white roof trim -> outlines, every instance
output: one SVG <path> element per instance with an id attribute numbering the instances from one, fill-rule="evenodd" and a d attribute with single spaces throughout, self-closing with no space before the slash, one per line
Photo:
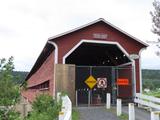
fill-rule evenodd
<path id="1" fill-rule="evenodd" d="M 130 61 L 134 61 L 131 59 L 130 60 L 129 53 L 117 42 L 106 41 L 96 40 L 91 40 L 83 39 L 78 43 L 71 49 L 63 56 L 63 62 L 62 60 L 63 64 L 67 63 L 65 61 L 68 56 L 75 50 L 83 43 L 94 43 L 105 44 L 116 45 L 127 57 Z"/>
<path id="2" fill-rule="evenodd" d="M 52 37 L 48 38 L 50 40 L 60 37 L 64 35 L 66 35 L 70 33 L 74 32 L 83 28 L 89 26 L 98 22 L 102 21 L 114 28 L 126 35 L 140 43 L 146 46 L 150 46 L 149 45 L 142 41 L 131 35 L 117 27 L 110 23 L 104 19 L 102 18 L 100 18 L 96 20 L 87 24 L 81 26 L 71 30 L 57 35 Z"/>

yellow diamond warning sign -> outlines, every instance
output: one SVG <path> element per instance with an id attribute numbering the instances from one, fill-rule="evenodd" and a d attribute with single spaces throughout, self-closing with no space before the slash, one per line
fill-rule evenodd
<path id="1" fill-rule="evenodd" d="M 97 83 L 97 82 L 95 78 L 91 75 L 91 76 L 88 77 L 85 81 L 85 82 L 89 87 L 91 90 Z"/>

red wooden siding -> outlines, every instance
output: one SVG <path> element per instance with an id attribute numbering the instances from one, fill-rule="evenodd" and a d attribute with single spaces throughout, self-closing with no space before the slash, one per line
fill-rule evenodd
<path id="1" fill-rule="evenodd" d="M 32 100 L 34 99 L 36 94 L 41 92 L 48 91 L 49 94 L 52 95 L 53 95 L 54 91 L 54 76 L 53 78 L 54 74 L 54 50 L 48 57 L 38 70 L 28 79 L 27 84 L 28 84 L 27 86 L 29 89 L 27 91 L 23 92 L 22 93 L 23 96 L 30 99 L 30 101 L 34 101 Z M 48 89 L 44 90 L 46 89 L 42 90 L 44 89 L 39 87 L 44 85 L 43 84 L 47 81 L 49 82 L 49 86 Z"/>

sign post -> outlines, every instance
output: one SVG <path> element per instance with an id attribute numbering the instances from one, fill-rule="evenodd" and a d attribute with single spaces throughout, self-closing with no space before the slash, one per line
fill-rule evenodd
<path id="1" fill-rule="evenodd" d="M 91 91 L 89 89 L 88 94 L 88 106 L 90 106 L 91 101 L 90 103 L 91 100 L 91 96 L 90 98 L 91 94 Z"/>
<path id="2" fill-rule="evenodd" d="M 97 83 L 96 79 L 91 75 L 85 80 L 86 85 L 91 89 L 88 91 L 88 106 L 90 106 L 91 100 L 91 91 Z"/>

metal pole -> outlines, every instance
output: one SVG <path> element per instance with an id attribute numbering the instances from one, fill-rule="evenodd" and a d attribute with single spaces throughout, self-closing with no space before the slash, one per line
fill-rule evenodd
<path id="1" fill-rule="evenodd" d="M 90 89 L 88 92 L 88 106 L 90 106 Z"/>
<path id="2" fill-rule="evenodd" d="M 106 108 L 109 109 L 110 109 L 111 105 L 111 98 L 110 93 L 107 93 L 106 96 Z"/>
<path id="3" fill-rule="evenodd" d="M 76 89 L 76 108 L 78 105 L 78 91 Z"/>
<path id="4" fill-rule="evenodd" d="M 90 66 L 90 75 L 92 75 L 92 66 Z"/>
<path id="5" fill-rule="evenodd" d="M 120 68 L 116 67 L 116 83 L 119 77 L 118 75 L 119 69 Z M 116 84 L 116 89 L 117 93 L 116 93 L 118 97 L 119 95 L 119 89 L 118 84 Z"/>
<path id="6" fill-rule="evenodd" d="M 116 70 L 116 77 L 117 75 L 116 82 L 119 77 L 118 72 L 119 72 L 118 68 L 119 69 L 118 67 Z M 117 96 L 119 96 L 119 87 L 116 83 L 117 92 Z"/>
<path id="7" fill-rule="evenodd" d="M 117 116 L 121 116 L 122 112 L 122 103 L 121 99 L 117 99 Z"/>
<path id="8" fill-rule="evenodd" d="M 132 90 L 133 98 L 134 98 L 136 94 L 136 73 L 135 60 L 133 60 L 132 65 L 132 86 L 133 90 L 132 88 L 133 92 Z"/>
<path id="9" fill-rule="evenodd" d="M 116 104 L 116 98 L 117 96 L 116 91 L 115 87 L 116 89 L 116 78 L 117 80 L 116 75 L 117 74 L 116 71 L 117 68 L 113 67 L 112 70 L 112 97 L 111 95 L 112 99 L 112 102 L 115 106 Z"/>
<path id="10" fill-rule="evenodd" d="M 134 104 L 133 103 L 129 103 L 129 120 L 135 120 L 135 113 Z"/>

